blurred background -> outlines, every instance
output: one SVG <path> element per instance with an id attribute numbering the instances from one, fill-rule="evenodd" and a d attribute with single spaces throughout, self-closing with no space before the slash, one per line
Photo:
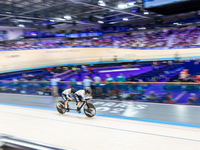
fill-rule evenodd
<path id="1" fill-rule="evenodd" d="M 193 106 L 200 106 L 200 100 L 200 4 L 198 0 L 170 0 L 166 1 L 160 0 L 65 0 L 0 0 L 0 96 L 0 104 L 12 104 L 43 107 L 54 108 L 56 101 L 60 99 L 61 94 L 65 89 L 73 87 L 77 90 L 82 89 L 90 89 L 94 101 L 100 102 L 104 101 L 124 103 L 125 102 L 140 102 L 143 104 L 152 103 L 156 105 L 155 109 L 161 104 L 179 105 L 183 106 L 186 110 Z M 2 134 L 0 139 L 6 143 L 1 149 L 9 149 L 8 146 L 12 147 L 17 145 L 16 149 L 22 149 L 23 143 L 27 143 L 27 140 L 18 141 L 19 139 Z M 54 100 L 48 106 L 42 103 L 33 104 L 33 99 L 38 97 L 44 101 L 47 97 Z M 42 149 L 44 145 L 38 145 L 33 142 L 32 144 L 23 146 L 29 148 L 34 145 L 40 146 L 35 149 Z M 21 100 L 23 95 L 28 95 L 34 98 L 26 101 Z M 192 123 L 186 121 L 188 116 L 184 116 L 185 120 L 178 123 Z M 193 110 L 188 110 L 187 113 L 193 115 Z M 97 113 L 102 114 L 101 109 L 97 109 Z M 198 121 L 192 124 L 200 125 Z M 13 141 L 19 142 L 13 145 Z M 55 147 L 48 146 L 54 150 Z M 138 118 L 144 118 L 139 115 Z M 162 121 L 171 121 L 166 119 Z M 56 83 L 54 79 L 58 79 Z"/>

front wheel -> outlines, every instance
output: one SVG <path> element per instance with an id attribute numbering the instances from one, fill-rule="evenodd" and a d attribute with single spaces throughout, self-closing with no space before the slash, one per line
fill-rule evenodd
<path id="1" fill-rule="evenodd" d="M 95 106 L 91 103 L 86 103 L 83 108 L 84 112 L 87 117 L 91 117 L 95 116 L 96 112 L 96 110 Z"/>
<path id="2" fill-rule="evenodd" d="M 65 107 L 65 103 L 63 101 L 59 101 L 56 103 L 56 107 L 57 111 L 61 114 L 64 114 L 66 111 Z"/>

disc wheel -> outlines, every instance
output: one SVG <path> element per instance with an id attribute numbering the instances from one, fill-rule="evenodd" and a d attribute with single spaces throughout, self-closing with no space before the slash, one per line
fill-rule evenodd
<path id="1" fill-rule="evenodd" d="M 83 108 L 84 112 L 84 113 L 86 116 L 91 118 L 91 117 L 95 116 L 96 112 L 96 110 L 95 106 L 91 103 L 86 103 L 88 104 L 85 104 Z"/>
<path id="2" fill-rule="evenodd" d="M 61 114 L 64 114 L 66 111 L 65 107 L 65 103 L 63 101 L 59 101 L 56 103 L 56 107 L 57 111 Z"/>

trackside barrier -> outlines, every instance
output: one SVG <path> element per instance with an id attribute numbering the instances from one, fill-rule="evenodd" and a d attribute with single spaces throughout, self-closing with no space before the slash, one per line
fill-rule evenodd
<path id="1" fill-rule="evenodd" d="M 126 100 L 135 101 L 147 102 L 164 103 L 172 103 L 170 104 L 178 103 L 185 104 L 200 105 L 200 83 L 190 82 L 103 82 L 99 83 L 94 83 L 89 87 L 92 93 L 93 99 L 102 99 L 117 100 L 121 100 L 128 101 Z M 24 94 L 36 95 L 53 96 L 59 96 L 66 89 L 72 87 L 78 90 L 84 88 L 82 81 L 76 81 L 72 82 L 68 81 L 63 81 L 59 82 L 56 88 L 51 86 L 51 82 L 46 80 L 40 81 L 10 81 L 0 80 L 0 93 Z M 156 78 L 152 76 L 151 80 L 156 80 Z M 145 78 L 149 78 L 149 76 L 145 76 Z M 56 90 L 56 92 L 52 90 Z"/>
<path id="2" fill-rule="evenodd" d="M 1 134 L 0 135 L 0 149 L 4 149 L 21 150 L 31 150 L 29 149 L 34 150 L 71 150 L 73 149 L 63 148 L 59 147 L 45 144 L 37 142 L 30 141 L 22 139 L 17 138 L 9 135 Z"/>

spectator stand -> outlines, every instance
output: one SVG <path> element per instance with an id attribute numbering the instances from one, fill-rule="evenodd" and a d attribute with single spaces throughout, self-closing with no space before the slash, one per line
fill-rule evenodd
<path id="1" fill-rule="evenodd" d="M 179 28 L 165 29 L 149 31 L 145 31 L 134 33 L 134 32 L 129 34 L 131 35 L 121 34 L 117 33 L 113 35 L 106 35 L 100 38 L 93 38 L 89 39 L 87 38 L 64 40 L 66 39 L 60 39 L 56 42 L 56 37 L 53 41 L 52 39 L 49 41 L 45 41 L 45 43 L 41 43 L 35 44 L 35 42 L 31 42 L 28 40 L 23 40 L 18 43 L 12 44 L 5 46 L 0 46 L 0 51 L 26 50 L 37 49 L 41 49 L 60 48 L 87 47 L 106 47 L 136 49 L 160 49 L 164 47 L 167 48 L 172 49 L 176 47 L 177 48 L 181 47 L 190 48 L 190 46 L 197 47 L 199 47 L 198 42 L 199 44 L 200 38 L 200 28 L 197 26 L 190 26 L 182 28 L 178 29 Z"/>

